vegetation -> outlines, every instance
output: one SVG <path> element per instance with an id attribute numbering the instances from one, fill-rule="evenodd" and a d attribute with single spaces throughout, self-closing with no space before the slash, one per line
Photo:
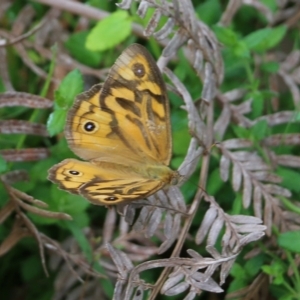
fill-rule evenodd
<path id="1" fill-rule="evenodd" d="M 300 148 L 299 119 L 300 97 L 299 2 L 291 0 L 231 1 L 212 0 L 194 1 L 124 0 L 116 5 L 113 1 L 93 0 L 82 2 L 67 0 L 3 0 L 0 4 L 0 198 L 0 269 L 1 295 L 7 295 L 7 299 L 222 299 L 299 299 L 300 291 L 299 257 L 300 247 Z M 66 116 L 76 96 L 97 83 L 104 81 L 111 66 L 124 49 L 132 43 L 142 43 L 153 55 L 164 74 L 171 106 L 171 119 L 173 134 L 173 156 L 171 167 L 182 175 L 179 185 L 160 191 L 147 199 L 136 201 L 128 205 L 109 208 L 93 205 L 81 197 L 60 190 L 46 178 L 48 169 L 65 158 L 75 157 L 66 142 L 63 132 Z"/>

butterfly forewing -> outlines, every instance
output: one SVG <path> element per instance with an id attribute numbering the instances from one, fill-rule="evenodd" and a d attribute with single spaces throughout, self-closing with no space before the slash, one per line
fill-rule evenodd
<path id="1" fill-rule="evenodd" d="M 144 47 L 134 44 L 125 50 L 115 63 L 112 68 L 100 94 L 100 107 L 110 109 L 116 116 L 113 120 L 114 125 L 111 136 L 118 136 L 131 151 L 137 155 L 143 157 L 147 156 L 155 161 L 168 165 L 171 157 L 171 137 L 169 117 L 169 105 L 167 97 L 165 85 L 160 72 L 154 60 Z"/>

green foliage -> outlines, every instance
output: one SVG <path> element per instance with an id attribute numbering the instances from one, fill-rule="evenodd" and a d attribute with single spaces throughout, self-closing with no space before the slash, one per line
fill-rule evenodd
<path id="1" fill-rule="evenodd" d="M 283 38 L 286 33 L 287 28 L 285 27 L 287 26 L 278 26 L 280 27 L 272 28 L 266 28 L 259 30 L 256 31 L 248 35 L 243 39 L 248 49 L 253 51 L 260 52 L 260 53 L 268 50 L 276 46 Z"/>
<path id="2" fill-rule="evenodd" d="M 102 51 L 113 48 L 118 44 L 125 40 L 130 34 L 131 30 L 131 21 L 127 12 L 125 11 L 117 11 L 104 19 L 98 22 L 97 24 L 91 31 L 87 37 L 86 44 L 86 48 L 92 51 Z"/>
<path id="3" fill-rule="evenodd" d="M 200 4 L 195 7 L 196 12 L 200 19 L 207 24 L 211 25 L 217 23 L 219 18 L 220 18 L 222 11 L 221 5 L 220 1 L 216 0 L 212 0 L 210 1 L 206 1 Z"/>
<path id="4" fill-rule="evenodd" d="M 64 128 L 66 115 L 73 103 L 75 98 L 79 93 L 83 91 L 83 82 L 81 74 L 78 70 L 74 70 L 67 75 L 61 83 L 57 91 L 55 91 L 55 105 L 54 112 L 50 116 L 47 123 L 47 127 L 50 134 L 52 136 L 61 132 Z"/>
<path id="5" fill-rule="evenodd" d="M 247 139 L 253 142 L 252 151 L 259 154 L 281 180 L 280 186 L 291 191 L 292 197 L 279 197 L 282 212 L 293 213 L 293 217 L 299 217 L 300 176 L 298 168 L 278 167 L 272 159 L 272 154 L 264 152 L 264 140 L 275 134 L 299 134 L 300 112 L 295 109 L 289 86 L 278 84 L 275 91 L 273 80 L 277 78 L 286 46 L 299 50 L 299 32 L 283 25 L 277 26 L 268 25 L 264 14 L 245 4 L 235 16 L 228 26 L 217 25 L 225 8 L 224 1 L 216 0 L 194 1 L 196 15 L 212 29 L 221 46 L 225 69 L 224 80 L 219 92 L 242 88 L 245 92 L 242 97 L 229 105 L 242 105 L 251 99 L 251 111 L 244 116 L 250 121 L 256 121 L 255 125 L 243 126 L 232 116 L 224 139 Z M 17 183 L 12 186 L 48 204 L 47 210 L 69 214 L 73 221 L 63 221 L 25 211 L 26 216 L 39 230 L 61 243 L 71 237 L 76 241 L 90 266 L 102 274 L 106 273 L 93 253 L 95 246 L 85 234 L 84 229 L 88 228 L 101 236 L 106 208 L 93 206 L 79 195 L 70 194 L 59 189 L 47 179 L 49 168 L 66 158 L 75 157 L 62 135 L 67 114 L 72 106 L 77 95 L 83 91 L 90 82 L 77 68 L 64 77 L 55 93 L 51 94 L 52 80 L 56 74 L 54 70 L 58 64 L 55 57 L 59 51 L 57 46 L 50 61 L 49 49 L 51 44 L 41 50 L 33 47 L 25 53 L 19 52 L 12 46 L 7 47 L 6 63 L 13 86 L 17 90 L 54 99 L 54 107 L 48 119 L 49 110 L 34 112 L 26 107 L 7 107 L 0 110 L 0 119 L 27 120 L 46 124 L 51 138 L 16 134 L 0 135 L 0 148 L 16 149 L 42 147 L 48 148 L 51 154 L 43 160 L 22 162 L 6 162 L 0 154 L 0 173 L 23 169 L 29 173 L 30 181 Z M 90 0 L 87 4 L 108 12 L 108 16 L 96 23 L 91 19 L 89 24 L 82 25 L 82 20 L 70 12 L 65 12 L 58 18 L 64 33 L 63 53 L 68 52 L 73 59 L 79 62 L 78 67 L 88 66 L 87 75 L 91 74 L 91 68 L 109 68 L 123 48 L 138 39 L 132 31 L 132 20 L 145 26 L 152 16 L 154 8 L 149 10 L 144 19 L 137 17 L 133 8 L 130 15 L 127 11 L 115 10 L 114 1 Z M 260 273 L 268 277 L 269 286 L 265 287 L 274 299 L 285 300 L 298 299 L 300 286 L 297 261 L 294 256 L 300 252 L 300 230 L 293 231 L 287 226 L 284 234 L 274 225 L 271 232 L 277 236 L 265 237 L 268 242 L 278 241 L 270 247 L 267 243 L 255 244 L 262 254 L 247 260 L 241 255 L 231 270 L 226 292 L 228 294 L 251 285 Z M 50 278 L 45 277 L 37 243 L 32 237 L 25 237 L 1 258 L 0 280 L 3 284 L 3 293 L 11 295 L 18 285 L 27 292 L 23 299 L 53 299 L 55 277 L 59 270 L 50 270 Z M 225 184 L 221 178 L 219 162 L 221 156 L 218 147 L 204 150 L 212 156 L 205 190 L 215 197 L 228 214 L 244 214 L 253 215 L 253 206 L 244 209 L 242 191 L 234 192 L 231 185 L 232 177 Z M 189 146 L 190 136 L 186 112 L 180 108 L 183 104 L 181 97 L 169 91 L 173 137 L 173 156 L 171 167 L 175 169 L 180 166 Z M 203 86 L 184 51 L 180 50 L 176 58 L 168 65 L 185 85 L 194 100 L 199 100 Z M 24 1 L 17 0 L 9 7 L 0 20 L 0 27 L 9 33 L 24 7 Z M 187 203 L 191 203 L 199 185 L 199 176 L 201 165 L 197 165 L 195 175 L 181 188 Z M 294 115 L 289 124 L 270 125 L 264 115 L 294 110 Z M 280 144 L 271 150 L 277 155 L 299 155 L 299 144 L 288 145 L 283 138 Z M 25 5 L 32 6 L 35 15 L 35 22 L 41 22 L 47 12 L 47 7 L 33 1 Z M 203 203 L 192 222 L 191 233 L 196 232 L 208 207 L 207 203 Z M 160 54 L 162 47 L 153 39 L 139 39 L 157 58 Z M 10 233 L 15 218 L 14 214 L 0 228 L 0 242 L 4 241 Z M 114 287 L 110 278 L 101 278 L 99 283 L 104 289 L 108 299 L 112 297 Z M 5 207 L 10 196 L 4 186 L 0 185 L 0 208 Z M 280 10 L 276 0 L 261 0 L 275 14 Z M 222 114 L 223 103 L 217 99 L 214 106 L 214 121 Z M 37 45 L 35 33 L 23 41 Z M 4 78 L 0 78 L 0 92 L 7 90 Z M 157 28 L 161 28 L 168 18 L 163 17 L 159 20 Z M 28 59 L 34 63 L 39 72 L 28 64 Z M 207 255 L 202 244 L 198 253 Z M 252 249 L 252 245 L 243 250 L 245 254 Z M 190 235 L 187 242 L 194 246 Z M 118 235 L 119 229 L 115 228 L 114 235 Z M 155 243 L 155 238 L 148 243 Z M 275 109 L 276 100 L 279 107 Z M 150 273 L 149 278 L 156 277 Z"/>
<path id="6" fill-rule="evenodd" d="M 236 57 L 240 59 L 245 58 L 249 59 L 250 58 L 250 54 L 249 49 L 244 41 L 239 39 L 238 34 L 236 33 L 232 30 L 228 28 L 217 26 L 213 26 L 214 31 L 219 41 L 225 45 L 226 46 L 230 48 L 230 52 Z"/>
<path id="7" fill-rule="evenodd" d="M 73 57 L 83 64 L 93 67 L 98 67 L 100 63 L 103 56 L 100 52 L 90 51 L 92 50 L 87 49 L 86 44 L 87 38 L 89 34 L 89 31 L 80 31 L 82 32 L 77 32 L 71 35 L 68 39 L 65 44 L 67 49 L 69 50 Z"/>
<path id="8" fill-rule="evenodd" d="M 2 173 L 6 171 L 7 169 L 7 163 L 1 155 L 0 156 L 0 173 Z"/>
<path id="9" fill-rule="evenodd" d="M 289 251 L 295 252 L 296 253 L 300 253 L 300 232 L 299 230 L 297 231 L 291 231 L 280 234 L 278 238 L 278 244 L 283 248 Z M 290 242 L 293 241 L 292 243 Z"/>
<path id="10" fill-rule="evenodd" d="M 283 180 L 282 185 L 290 190 L 295 192 L 298 193 L 300 192 L 300 183 L 299 185 L 300 179 L 300 175 L 298 171 L 294 170 L 287 169 L 283 168 L 279 168 L 277 169 L 277 173 Z"/>

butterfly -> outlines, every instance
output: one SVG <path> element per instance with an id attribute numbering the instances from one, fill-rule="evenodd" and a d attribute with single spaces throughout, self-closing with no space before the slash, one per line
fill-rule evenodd
<path id="1" fill-rule="evenodd" d="M 110 70 L 107 78 L 103 84 L 97 84 L 88 91 L 78 96 L 73 106 L 68 113 L 65 130 L 65 136 L 71 150 L 84 161 L 73 159 L 66 159 L 50 168 L 48 179 L 57 184 L 62 189 L 74 194 L 81 195 L 91 202 L 98 205 L 115 205 L 147 197 L 166 186 L 177 184 L 180 174 L 168 167 L 172 153 L 172 144 L 169 109 L 169 104 L 164 81 L 154 59 L 144 47 L 138 44 L 133 44 L 124 50 Z"/>

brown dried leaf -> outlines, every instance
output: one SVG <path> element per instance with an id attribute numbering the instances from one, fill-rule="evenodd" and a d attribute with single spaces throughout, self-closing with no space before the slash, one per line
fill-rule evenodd
<path id="1" fill-rule="evenodd" d="M 5 48 L 1 48 L 1 45 L 0 47 L 0 76 L 3 83 L 7 91 L 14 91 L 13 85 L 12 85 L 8 71 L 8 65 L 7 67 L 8 59 L 6 54 L 6 50 Z M 0 40 L 0 44 L 3 41 L 4 44 L 5 42 L 4 40 Z M 1 105 L 1 97 L 0 99 L 0 107 Z M 0 10 L 0 15 L 1 13 L 1 8 Z"/>
<path id="2" fill-rule="evenodd" d="M 241 88 L 237 88 L 224 93 L 223 95 L 219 95 L 220 99 L 225 103 L 229 102 L 227 101 L 232 102 L 240 99 L 246 94 L 246 90 Z"/>
<path id="3" fill-rule="evenodd" d="M 205 62 L 204 78 L 203 87 L 201 95 L 201 99 L 208 103 L 210 103 L 214 98 L 216 94 L 217 81 L 213 72 L 213 67 L 208 61 L 206 64 Z"/>
<path id="4" fill-rule="evenodd" d="M 262 120 L 266 120 L 269 126 L 274 126 L 282 124 L 289 123 L 295 121 L 295 112 L 293 111 L 283 111 L 269 115 L 265 115 L 258 118 L 254 121 L 254 124 Z"/>
<path id="5" fill-rule="evenodd" d="M 262 220 L 260 218 L 252 216 L 244 215 L 229 215 L 227 216 L 232 223 L 241 224 L 261 224 L 262 222 Z"/>
<path id="6" fill-rule="evenodd" d="M 240 188 L 242 180 L 242 171 L 240 165 L 238 163 L 234 162 L 233 164 L 232 175 L 232 184 L 234 191 L 238 191 Z"/>
<path id="7" fill-rule="evenodd" d="M 143 19 L 144 19 L 148 9 L 150 5 L 149 5 L 148 1 L 146 1 L 142 0 L 140 3 L 136 13 L 137 13 L 137 15 Z"/>
<path id="8" fill-rule="evenodd" d="M 159 22 L 162 15 L 161 11 L 160 9 L 156 9 L 153 14 L 147 25 L 147 26 L 144 31 L 144 35 L 147 36 L 147 37 L 152 35 L 158 25 Z"/>
<path id="9" fill-rule="evenodd" d="M 244 4 L 246 4 L 255 8 L 266 18 L 269 23 L 272 23 L 274 21 L 274 17 L 272 12 L 269 8 L 269 7 L 265 5 L 258 0 L 243 0 Z"/>
<path id="10" fill-rule="evenodd" d="M 274 195 L 278 195 L 286 197 L 290 197 L 291 196 L 291 192 L 287 189 L 277 185 L 273 184 L 264 184 L 264 189 L 269 193 Z"/>
<path id="11" fill-rule="evenodd" d="M 245 101 L 240 104 L 236 105 L 230 105 L 231 108 L 235 115 L 235 117 L 237 113 L 238 114 L 243 115 L 251 112 L 252 110 L 252 99 Z"/>
<path id="12" fill-rule="evenodd" d="M 167 290 L 166 290 L 164 294 L 168 296 L 172 296 L 177 295 L 184 292 L 189 288 L 190 284 L 186 282 L 181 282 L 171 288 Z"/>
<path id="13" fill-rule="evenodd" d="M 222 146 L 223 146 L 228 149 L 232 149 L 247 148 L 252 146 L 252 142 L 250 140 L 235 138 L 237 139 L 234 139 L 226 140 L 222 142 Z"/>
<path id="14" fill-rule="evenodd" d="M 136 221 L 133 226 L 133 230 L 137 232 L 142 232 L 147 223 L 149 218 L 150 218 L 151 214 L 152 208 L 148 206 L 144 206 L 140 212 L 140 213 L 137 220 Z"/>
<path id="15" fill-rule="evenodd" d="M 300 51 L 298 50 L 294 50 L 285 58 L 284 62 L 281 63 L 281 68 L 286 71 L 289 71 L 299 64 L 300 60 Z"/>
<path id="16" fill-rule="evenodd" d="M 28 181 L 29 179 L 29 177 L 27 171 L 23 170 L 15 170 L 1 175 L 0 177 L 2 181 L 3 181 L 7 184 L 10 185 L 20 181 Z"/>
<path id="17" fill-rule="evenodd" d="M 158 251 L 157 250 L 157 254 L 161 254 L 168 250 L 172 245 L 177 238 L 180 231 L 181 219 L 182 218 L 181 214 L 176 214 L 173 219 L 173 223 L 172 232 L 171 236 L 161 244 Z"/>
<path id="18" fill-rule="evenodd" d="M 202 243 L 205 237 L 209 231 L 212 225 L 215 221 L 217 217 L 218 213 L 217 209 L 213 206 L 211 206 L 207 211 L 204 217 L 200 227 L 197 232 L 195 239 L 196 243 L 198 244 Z"/>
<path id="19" fill-rule="evenodd" d="M 232 0 L 228 2 L 226 7 L 224 10 L 220 20 L 220 25 L 221 23 L 224 27 L 230 24 L 234 16 L 242 4 L 242 2 L 240 1 Z"/>
<path id="20" fill-rule="evenodd" d="M 164 225 L 164 234 L 167 239 L 169 239 L 170 238 L 172 234 L 173 222 L 173 214 L 169 211 L 167 211 L 165 216 Z"/>
<path id="21" fill-rule="evenodd" d="M 9 134 L 19 134 L 17 133 L 26 134 L 39 135 L 41 136 L 48 137 L 49 135 L 47 131 L 46 126 L 43 124 L 32 123 L 27 121 L 21 120 L 7 120 L 5 121 L 0 121 L 0 133 Z"/>
<path id="22" fill-rule="evenodd" d="M 244 208 L 248 208 L 249 207 L 251 203 L 252 191 L 252 184 L 251 179 L 247 172 L 243 171 L 243 204 Z"/>
<path id="23" fill-rule="evenodd" d="M 168 279 L 165 282 L 161 290 L 162 295 L 163 294 L 165 293 L 174 286 L 179 283 L 184 279 L 184 274 L 182 273 L 180 273 L 176 275 L 175 276 L 171 274 L 170 275 Z"/>
<path id="24" fill-rule="evenodd" d="M 299 89 L 297 85 L 290 75 L 289 75 L 282 70 L 278 71 L 278 73 L 282 78 L 286 84 L 289 88 L 293 98 L 295 107 L 299 107 L 300 101 L 300 93 Z"/>
<path id="25" fill-rule="evenodd" d="M 249 171 L 268 171 L 270 170 L 270 166 L 269 166 L 263 162 L 264 161 L 260 158 L 254 161 L 246 161 L 241 163 L 243 169 L 245 169 Z"/>
<path id="26" fill-rule="evenodd" d="M 33 235 L 25 228 L 21 227 L 20 221 L 18 220 L 16 220 L 13 227 L 12 231 L 9 234 L 3 241 L 0 246 L 0 256 L 2 256 L 12 249 L 19 241 L 25 237 Z"/>
<path id="27" fill-rule="evenodd" d="M 7 188 L 11 196 L 15 198 L 13 199 L 19 198 L 18 200 L 22 199 L 23 200 L 30 203 L 40 207 L 47 208 L 48 208 L 48 204 L 45 203 L 45 202 L 35 199 L 31 196 L 21 191 L 10 186 L 7 187 Z"/>
<path id="28" fill-rule="evenodd" d="M 207 245 L 215 245 L 215 244 L 220 233 L 222 229 L 224 224 L 224 220 L 222 217 L 218 217 L 212 225 L 208 234 L 207 241 Z"/>
<path id="29" fill-rule="evenodd" d="M 1 93 L 0 96 L 0 108 L 3 107 L 21 106 L 25 107 L 36 108 L 51 108 L 53 105 L 53 101 L 50 100 L 39 96 L 26 93 L 22 92 L 7 92 L 5 93 Z"/>
<path id="30" fill-rule="evenodd" d="M 264 219 L 263 217 L 264 223 L 267 227 L 267 231 L 266 234 L 269 236 L 271 236 L 272 228 L 272 218 L 273 214 L 272 207 L 272 197 L 267 194 L 268 193 L 263 193 L 263 195 L 265 199 L 264 214 Z"/>
<path id="31" fill-rule="evenodd" d="M 131 5 L 131 3 L 134 1 L 130 0 L 124 0 L 120 3 L 116 3 L 116 5 L 122 9 L 129 9 Z"/>
<path id="32" fill-rule="evenodd" d="M 296 133 L 290 134 L 285 133 L 283 134 L 275 134 L 266 138 L 263 140 L 263 144 L 266 146 L 271 146 L 290 145 L 300 145 L 300 134 Z"/>
<path id="33" fill-rule="evenodd" d="M 166 39 L 168 36 L 168 35 L 172 33 L 175 22 L 173 18 L 169 18 L 165 24 L 164 24 L 162 28 L 153 34 L 154 37 L 159 41 Z"/>
<path id="34" fill-rule="evenodd" d="M 182 29 L 179 29 L 174 35 L 168 43 L 163 50 L 162 55 L 166 57 L 171 57 L 176 54 L 176 53 L 181 46 L 188 40 L 188 37 L 186 31 Z"/>
<path id="35" fill-rule="evenodd" d="M 0 224 L 2 224 L 13 212 L 15 208 L 15 204 L 11 201 L 9 201 L 1 208 L 0 213 Z"/>
<path id="36" fill-rule="evenodd" d="M 154 235 L 154 234 L 158 227 L 161 221 L 162 215 L 162 209 L 160 208 L 155 208 L 152 212 L 147 226 L 145 236 L 149 238 Z"/>
<path id="37" fill-rule="evenodd" d="M 128 273 L 133 267 L 133 265 L 129 258 L 121 251 L 113 247 L 108 243 L 107 242 L 106 247 L 109 252 L 111 257 L 114 262 L 116 267 L 117 267 L 118 271 L 123 278 L 127 278 L 128 274 Z"/>
<path id="38" fill-rule="evenodd" d="M 187 210 L 184 198 L 181 192 L 177 186 L 172 186 L 168 189 L 167 194 L 167 195 L 170 200 L 171 205 L 172 203 L 173 208 L 180 212 L 184 214 Z"/>
<path id="39" fill-rule="evenodd" d="M 300 158 L 299 156 L 289 155 L 278 155 L 277 154 L 276 159 L 277 164 L 289 167 L 296 168 L 300 168 Z"/>
<path id="40" fill-rule="evenodd" d="M 41 160 L 46 158 L 50 156 L 50 151 L 46 148 L 28 148 L 26 149 L 22 149 L 18 150 L 14 149 L 0 150 L 0 153 L 6 161 L 11 162 L 30 161 L 34 161 Z"/>
<path id="41" fill-rule="evenodd" d="M 23 212 L 19 211 L 18 214 L 18 215 L 24 223 L 24 224 L 31 233 L 36 239 L 37 240 L 40 253 L 41 262 L 45 273 L 48 277 L 49 276 L 46 265 L 45 260 L 45 255 L 44 246 L 42 241 L 41 236 L 38 230 L 35 226 L 31 221 Z"/>
<path id="42" fill-rule="evenodd" d="M 217 120 L 214 125 L 214 129 L 215 135 L 217 138 L 217 139 L 222 140 L 229 124 L 230 124 L 231 114 L 230 106 L 226 104 L 224 104 L 222 111 L 218 119 Z"/>
<path id="43" fill-rule="evenodd" d="M 221 179 L 225 182 L 228 180 L 229 176 L 230 163 L 230 159 L 224 155 L 222 155 L 220 162 L 220 175 Z"/>
<path id="44" fill-rule="evenodd" d="M 255 216 L 261 219 L 262 217 L 262 194 L 261 187 L 259 185 L 255 185 L 254 188 L 253 198 L 254 206 L 254 212 Z"/>

